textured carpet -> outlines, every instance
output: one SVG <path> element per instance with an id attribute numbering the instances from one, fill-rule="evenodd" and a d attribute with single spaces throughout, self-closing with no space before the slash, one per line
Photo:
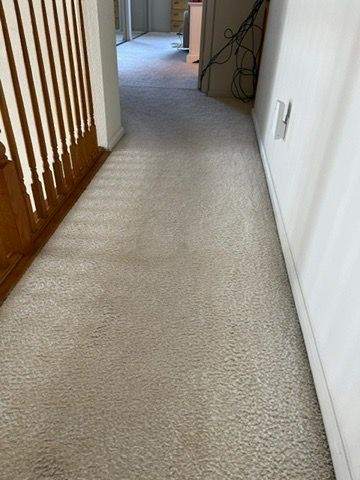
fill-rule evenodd
<path id="1" fill-rule="evenodd" d="M 159 86 L 135 86 L 126 62 L 134 62 L 132 43 L 119 47 L 120 71 L 124 71 L 122 95 L 127 134 L 1 309 L 0 322 L 0 480 L 332 480 L 334 476 L 316 396 L 282 257 L 251 120 L 235 102 L 211 99 L 185 86 L 197 80 L 184 63 L 175 58 L 169 67 L 179 88 L 158 88 L 164 79 L 163 46 L 172 54 L 171 39 L 147 36 L 147 48 L 159 51 L 161 70 Z M 153 51 L 152 82 L 156 81 L 156 55 Z"/>
<path id="2" fill-rule="evenodd" d="M 198 64 L 186 64 L 186 52 L 179 49 L 181 41 L 176 34 L 152 33 L 141 36 L 134 41 L 118 46 L 119 70 L 122 87 L 126 85 L 145 87 L 186 88 L 197 89 L 197 80 Z"/>

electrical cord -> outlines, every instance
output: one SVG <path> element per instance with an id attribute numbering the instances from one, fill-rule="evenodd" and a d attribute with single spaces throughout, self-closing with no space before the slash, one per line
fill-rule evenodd
<path id="1" fill-rule="evenodd" d="M 257 42 L 260 46 L 256 47 L 257 33 L 262 34 L 263 28 L 255 24 L 259 12 L 265 0 L 256 0 L 250 13 L 235 33 L 231 28 L 227 27 L 224 32 L 224 36 L 228 41 L 216 54 L 212 56 L 207 64 L 201 72 L 201 85 L 208 70 L 214 65 L 222 65 L 228 62 L 235 55 L 235 68 L 232 79 L 231 86 L 231 91 L 234 97 L 246 103 L 252 100 L 255 96 L 256 86 L 258 75 L 259 62 L 262 46 L 261 42 Z M 250 82 L 247 80 L 251 78 Z"/>

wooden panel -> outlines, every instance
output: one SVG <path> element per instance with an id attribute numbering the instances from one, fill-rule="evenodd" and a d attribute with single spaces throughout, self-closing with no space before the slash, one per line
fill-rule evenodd
<path id="1" fill-rule="evenodd" d="M 5 133 L 9 148 L 9 152 L 12 162 L 13 160 L 17 176 L 17 181 L 12 184 L 11 191 L 14 191 L 13 197 L 17 200 L 13 202 L 13 206 L 15 213 L 18 227 L 22 241 L 24 251 L 28 249 L 31 242 L 31 234 L 36 228 L 36 223 L 30 199 L 25 186 L 22 168 L 15 138 L 9 114 L 1 81 L 0 82 L 0 111 L 4 125 Z"/>
<path id="2" fill-rule="evenodd" d="M 0 238 L 0 280 L 5 276 L 5 272 L 6 272 L 10 264 L 7 251 L 1 237 Z"/>
<path id="3" fill-rule="evenodd" d="M 0 282 L 2 276 L 11 264 L 14 258 L 16 258 L 22 251 L 22 245 L 19 232 L 17 226 L 16 218 L 12 206 L 12 201 L 9 186 L 15 181 L 16 183 L 16 172 L 14 163 L 8 160 L 5 154 L 5 146 L 0 142 L 0 236 L 1 240 L 0 249 Z"/>

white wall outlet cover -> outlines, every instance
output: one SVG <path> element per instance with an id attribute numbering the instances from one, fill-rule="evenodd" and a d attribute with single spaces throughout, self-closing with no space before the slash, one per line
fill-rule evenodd
<path id="1" fill-rule="evenodd" d="M 277 100 L 276 104 L 275 113 L 274 136 L 275 140 L 283 139 L 284 141 L 286 134 L 288 112 L 288 108 L 286 112 L 286 107 L 285 103 L 279 100 Z"/>

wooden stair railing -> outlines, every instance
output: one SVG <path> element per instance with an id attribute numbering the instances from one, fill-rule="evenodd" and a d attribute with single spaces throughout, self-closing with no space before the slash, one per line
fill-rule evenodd
<path id="1" fill-rule="evenodd" d="M 107 156 L 109 152 L 98 146 L 94 113 L 86 35 L 82 2 L 87 0 L 20 0 L 0 0 L 0 47 L 6 54 L 7 77 L 11 82 L 3 83 L 2 74 L 0 80 L 0 111 L 3 128 L 0 132 L 0 302 L 3 300 L 30 263 L 37 252 L 50 236 Z M 14 41 L 20 46 L 21 55 L 14 55 Z M 17 24 L 9 30 L 8 21 L 9 15 Z M 15 99 L 10 105 L 8 98 Z"/>

